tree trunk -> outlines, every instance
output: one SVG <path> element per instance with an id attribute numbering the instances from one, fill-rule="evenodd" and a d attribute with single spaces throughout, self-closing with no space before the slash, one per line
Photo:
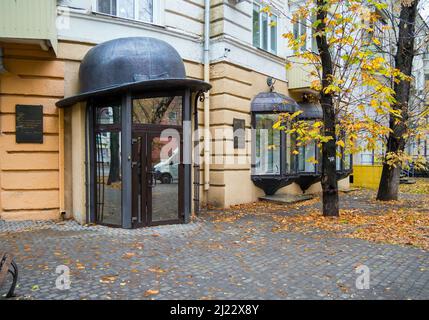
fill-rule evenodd
<path id="1" fill-rule="evenodd" d="M 335 113 L 332 100 L 332 97 L 321 96 L 321 103 L 323 108 L 324 120 L 324 135 L 332 137 L 332 140 L 323 144 L 322 147 L 322 180 L 321 180 L 323 192 L 323 216 L 339 216 L 339 206 L 338 183 L 336 173 L 336 147 L 335 124 Z"/>
<path id="2" fill-rule="evenodd" d="M 324 130 L 324 135 L 332 138 L 328 143 L 323 143 L 322 148 L 322 180 L 321 180 L 323 192 L 323 216 L 339 216 L 339 207 L 338 184 L 336 176 L 336 135 L 335 131 L 336 117 L 332 94 L 330 93 L 325 93 L 325 89 L 331 84 L 333 71 L 332 59 L 326 37 L 326 28 L 325 19 L 327 16 L 327 8 L 325 5 L 325 0 L 317 0 L 317 20 L 322 21 L 317 27 L 318 34 L 316 38 L 322 66 L 322 89 L 320 93 L 320 102 L 323 110 Z"/>
<path id="3" fill-rule="evenodd" d="M 417 12 L 418 0 L 416 0 L 409 6 L 402 5 L 401 8 L 397 48 L 395 59 L 395 67 L 408 76 L 412 76 L 412 68 L 414 56 L 415 25 Z M 410 81 L 402 80 L 394 85 L 396 103 L 392 106 L 396 110 L 400 110 L 402 118 L 390 115 L 389 126 L 392 131 L 389 134 L 387 143 L 386 154 L 396 154 L 404 151 L 406 142 L 404 137 L 407 132 L 408 108 L 408 104 L 410 96 Z M 377 196 L 377 200 L 386 201 L 398 199 L 400 176 L 400 169 L 399 165 L 393 166 L 386 161 L 386 156 L 383 163 L 383 169 Z"/>

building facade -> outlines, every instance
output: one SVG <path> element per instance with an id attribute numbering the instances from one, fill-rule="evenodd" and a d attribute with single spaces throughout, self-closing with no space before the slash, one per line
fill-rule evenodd
<path id="1" fill-rule="evenodd" d="M 316 146 L 308 147 L 298 156 L 291 156 L 291 139 L 284 134 L 272 131 L 276 111 L 302 109 L 309 122 L 320 117 L 320 109 L 303 101 L 310 88 L 299 75 L 285 69 L 286 57 L 291 56 L 282 34 L 290 27 L 287 17 L 290 13 L 288 1 L 271 0 L 272 14 L 264 13 L 260 1 L 184 0 L 43 0 L 36 3 L 22 0 L 6 0 L 1 3 L 0 18 L 0 112 L 1 117 L 0 154 L 0 219 L 16 219 L 20 220 L 72 218 L 81 223 L 92 222 L 129 228 L 138 225 L 134 211 L 145 212 L 153 223 L 157 213 L 161 222 L 176 221 L 175 217 L 162 218 L 161 212 L 178 211 L 179 221 L 184 222 L 202 205 L 223 207 L 256 201 L 266 193 L 289 193 L 316 192 L 320 190 L 320 168 L 306 162 L 306 158 L 319 156 Z M 125 95 L 120 90 L 126 85 L 110 78 L 111 73 L 119 78 L 127 72 L 131 56 L 137 56 L 136 70 L 146 61 L 152 63 L 171 48 L 179 55 L 185 68 L 187 82 L 172 82 L 169 62 L 164 62 L 164 73 L 148 79 L 147 69 L 135 73 L 133 81 L 158 80 L 145 87 L 134 85 Z M 179 134 L 176 142 L 187 141 L 186 120 L 200 133 L 192 143 L 192 166 L 182 166 L 174 146 L 167 155 L 161 156 L 162 136 L 150 125 L 177 125 Z M 269 150 L 263 150 L 256 140 L 261 138 L 258 133 L 252 134 L 251 128 L 267 129 Z M 125 63 L 114 72 L 107 72 L 112 65 L 102 65 L 103 59 L 98 56 Z M 349 167 L 342 164 L 339 168 L 342 187 L 347 188 Z M 164 114 L 157 120 L 149 120 L 148 114 L 164 107 Z M 91 92 L 91 99 L 66 100 L 84 94 L 84 88 Z M 119 104 L 111 104 L 112 84 L 116 84 L 115 98 L 121 97 Z M 199 81 L 211 84 L 210 90 L 194 84 Z M 148 60 L 138 60 L 137 47 Z M 148 173 L 141 173 L 140 167 L 145 161 Z M 134 152 L 138 141 L 143 141 L 139 153 Z M 107 89 L 110 94 L 105 96 L 96 89 Z M 133 117 L 129 126 L 122 117 Z M 100 218 L 100 210 L 112 216 Z M 123 38 L 139 40 L 131 44 Z M 159 45 L 159 51 L 147 50 Z M 141 38 L 160 40 L 155 43 Z"/>

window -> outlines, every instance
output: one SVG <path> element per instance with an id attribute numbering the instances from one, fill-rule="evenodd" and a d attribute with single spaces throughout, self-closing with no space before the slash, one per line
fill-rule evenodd
<path id="1" fill-rule="evenodd" d="M 123 18 L 137 20 L 147 22 L 153 22 L 154 10 L 154 0 L 97 0 L 96 11 L 102 13 Z"/>
<path id="2" fill-rule="evenodd" d="M 320 52 L 318 50 L 317 42 L 316 38 L 314 34 L 315 33 L 315 29 L 313 27 L 315 20 L 316 22 L 317 18 L 314 14 L 312 17 L 311 23 L 312 21 L 312 31 L 311 44 L 311 48 L 312 52 L 316 53 Z"/>
<path id="3" fill-rule="evenodd" d="M 277 53 L 278 25 L 278 17 L 273 14 L 269 15 L 269 14 L 265 12 L 261 12 L 261 5 L 254 3 L 253 8 L 253 44 L 254 46 L 272 53 L 275 54 Z"/>
<path id="4" fill-rule="evenodd" d="M 120 103 L 109 104 L 96 106 L 95 111 L 95 117 L 96 121 L 95 126 L 95 161 L 96 165 L 95 169 L 96 215 L 96 219 L 98 223 L 114 226 L 122 226 L 122 171 L 121 154 L 122 150 L 121 123 L 121 107 Z"/>
<path id="5" fill-rule="evenodd" d="M 298 161 L 298 171 L 300 172 L 311 173 L 316 172 L 316 164 L 308 160 L 316 160 L 316 152 L 317 148 L 315 143 L 314 141 L 304 146 L 300 146 L 298 152 L 299 150 Z"/>
<path id="6" fill-rule="evenodd" d="M 281 131 L 273 129 L 273 125 L 278 121 L 278 114 L 256 114 L 255 118 L 256 126 L 256 153 L 255 174 L 259 175 L 270 174 L 280 174 L 281 167 L 280 165 L 281 159 L 280 155 L 281 149 Z"/>
<path id="7" fill-rule="evenodd" d="M 301 19 L 303 20 L 295 21 L 293 25 L 293 30 L 294 38 L 297 39 L 306 34 L 306 22 L 305 18 Z M 300 51 L 303 52 L 307 50 L 307 42 L 306 42 L 301 46 Z"/>
<path id="8" fill-rule="evenodd" d="M 106 107 L 100 107 L 96 109 L 96 123 L 99 125 L 120 125 L 121 123 L 121 106 L 110 106 Z"/>
<path id="9" fill-rule="evenodd" d="M 182 96 L 172 96 L 170 97 L 149 98 L 143 99 L 137 99 L 133 100 L 133 123 L 138 124 L 146 124 L 169 125 L 173 125 L 182 126 Z"/>

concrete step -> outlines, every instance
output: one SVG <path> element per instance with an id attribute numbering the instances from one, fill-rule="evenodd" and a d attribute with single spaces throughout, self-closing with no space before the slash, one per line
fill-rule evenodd
<path id="1" fill-rule="evenodd" d="M 292 204 L 309 200 L 313 199 L 316 196 L 308 194 L 299 195 L 295 195 L 277 194 L 279 195 L 266 196 L 268 195 L 259 198 L 259 200 L 263 201 L 267 201 L 280 204 Z"/>

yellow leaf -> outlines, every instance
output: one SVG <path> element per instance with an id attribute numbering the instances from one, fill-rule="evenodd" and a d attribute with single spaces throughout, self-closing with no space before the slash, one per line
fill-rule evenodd
<path id="1" fill-rule="evenodd" d="M 345 145 L 344 141 L 340 140 L 336 142 L 337 145 L 343 148 L 345 147 Z"/>
<path id="2" fill-rule="evenodd" d="M 376 38 L 372 38 L 373 43 L 377 45 L 381 45 L 381 42 Z"/>
<path id="3" fill-rule="evenodd" d="M 149 290 L 147 290 L 144 295 L 146 297 L 153 295 L 155 295 L 159 294 L 159 290 L 155 290 L 151 289 Z"/>

